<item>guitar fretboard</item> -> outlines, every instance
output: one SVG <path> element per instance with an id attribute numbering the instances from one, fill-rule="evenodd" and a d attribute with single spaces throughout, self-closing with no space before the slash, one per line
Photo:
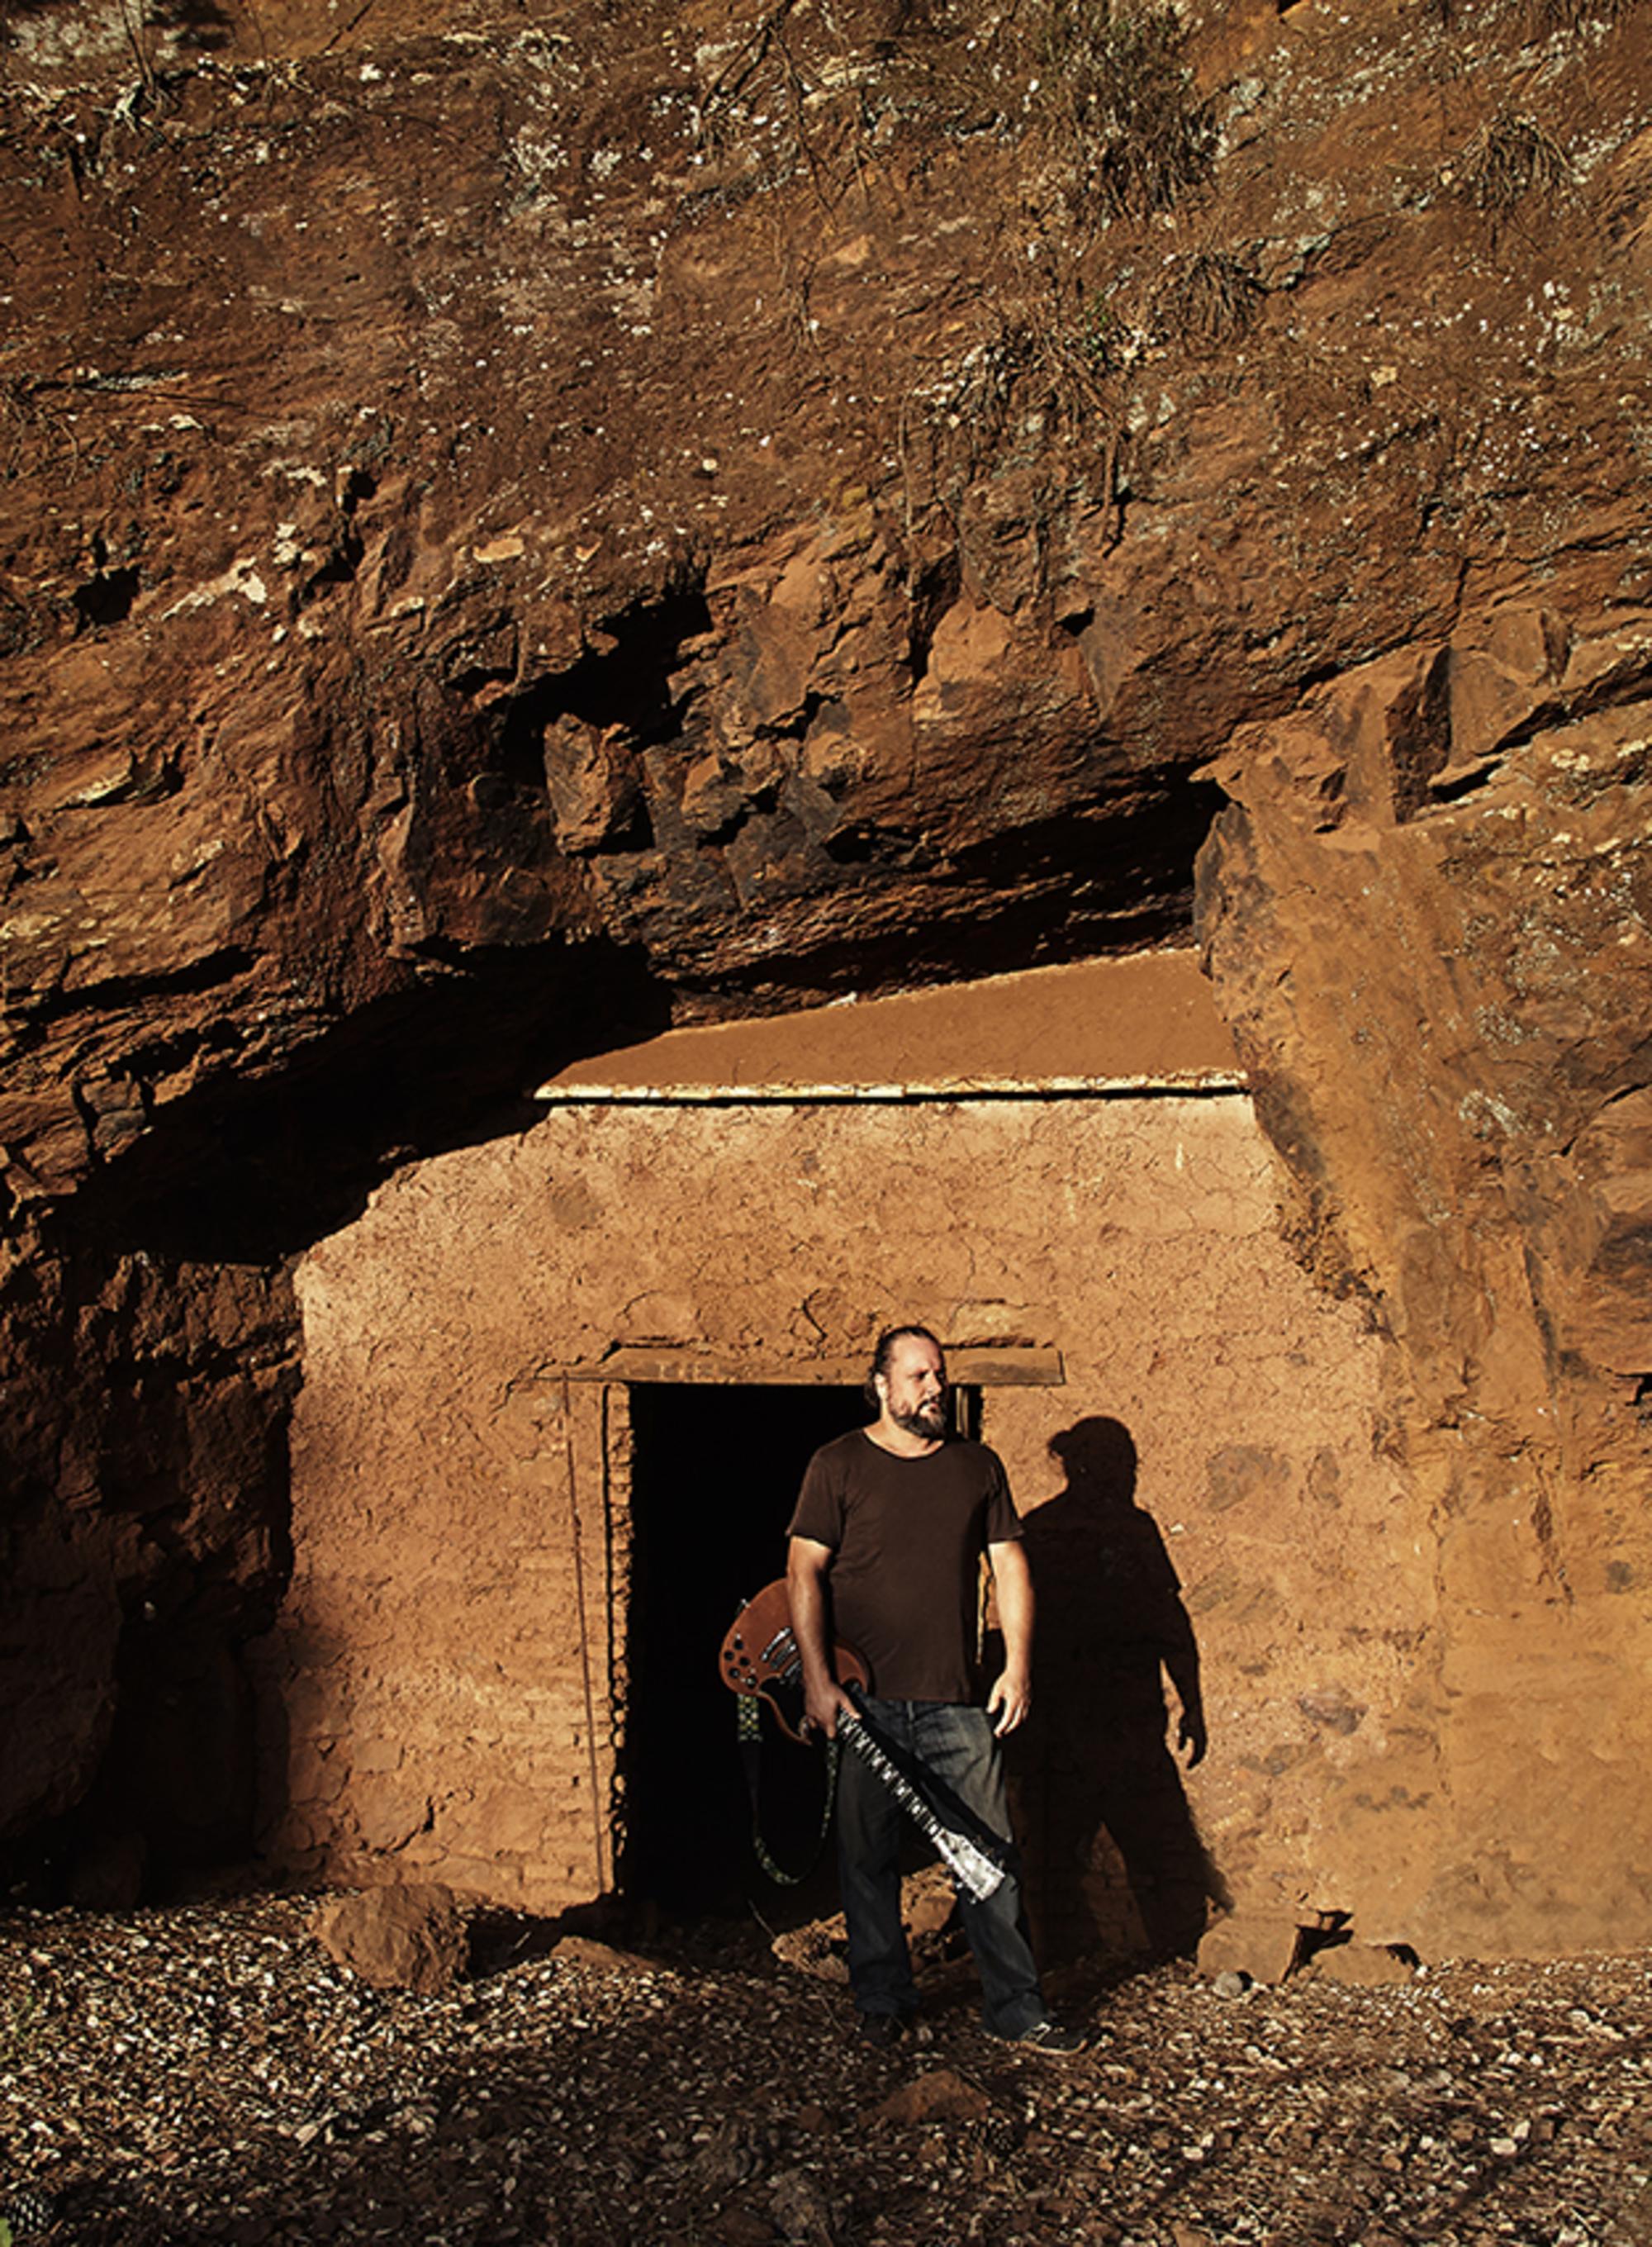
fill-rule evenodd
<path id="1" fill-rule="evenodd" d="M 876 1773 L 900 1805 L 933 1843 L 958 1882 L 977 1901 L 984 1901 L 1001 1885 L 1006 1875 L 975 1842 L 942 1822 L 920 1792 L 873 1739 L 864 1720 L 840 1711 L 836 1735 Z"/>
<path id="2" fill-rule="evenodd" d="M 840 1711 L 836 1735 L 877 1776 L 905 1813 L 930 1839 L 959 1886 L 978 1902 L 986 1899 L 1002 1885 L 1007 1870 L 982 1843 L 949 1825 L 920 1787 L 886 1752 L 864 1718 Z M 730 1632 L 721 1655 L 725 1680 L 737 1693 L 764 1693 L 794 1738 L 804 1737 L 802 1660 L 789 1622 L 783 1622 L 759 1648 L 754 1648 L 738 1627 Z M 761 1603 L 784 1589 L 778 1584 L 741 1609 L 741 1618 L 761 1610 Z"/>

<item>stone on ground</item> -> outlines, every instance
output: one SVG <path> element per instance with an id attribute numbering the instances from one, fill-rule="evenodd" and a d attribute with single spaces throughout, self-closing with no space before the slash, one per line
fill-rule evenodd
<path id="1" fill-rule="evenodd" d="M 1235 1912 L 1212 1924 L 1200 1942 L 1197 1956 L 1198 1970 L 1210 1977 L 1233 1973 L 1246 1975 L 1253 1982 L 1273 1984 L 1284 1981 L 1299 1962 L 1303 1932 L 1294 1919 L 1273 1914 Z"/>
<path id="2" fill-rule="evenodd" d="M 451 1890 L 439 1883 L 411 1883 L 377 1888 L 333 1900 L 319 1908 L 310 1921 L 311 1930 L 335 1960 L 377 1988 L 406 1988 L 420 1994 L 437 1994 L 452 1988 L 465 1968 L 468 1947 L 466 1929 Z"/>
<path id="3" fill-rule="evenodd" d="M 604 1943 L 594 1938 L 574 1935 L 563 1937 L 555 1946 L 551 1956 L 563 1965 L 581 1965 L 611 1973 L 631 1976 L 656 1976 L 660 1971 L 658 1964 L 632 1952 Z"/>
<path id="4" fill-rule="evenodd" d="M 1402 1950 L 1378 1944 L 1351 1943 L 1330 1947 L 1315 1955 L 1310 1967 L 1315 1978 L 1352 1986 L 1369 1987 L 1396 1986 L 1410 1983 L 1417 1969 Z"/>
<path id="5" fill-rule="evenodd" d="M 928 2070 L 890 2095 L 876 2109 L 877 2119 L 905 2124 L 982 2120 L 991 2108 L 987 2095 L 953 2070 L 943 2067 Z"/>

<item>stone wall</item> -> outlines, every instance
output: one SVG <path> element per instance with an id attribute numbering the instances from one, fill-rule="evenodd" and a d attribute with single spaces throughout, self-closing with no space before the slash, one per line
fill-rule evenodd
<path id="1" fill-rule="evenodd" d="M 605 1893 L 613 1881 L 608 1800 L 613 1769 L 604 1524 L 582 1541 L 573 1467 L 575 1444 L 600 1440 L 601 1391 L 499 1378 L 491 1367 L 425 1358 L 415 1330 L 386 1351 L 332 1329 L 324 1279 L 311 1299 L 316 1335 L 315 1385 L 299 1447 L 305 1487 L 304 1540 L 281 1627 L 256 1664 L 263 1692 L 267 1813 L 277 1855 L 345 1879 L 386 1877 L 418 1867 L 498 1902 L 544 1907 Z"/>
<path id="2" fill-rule="evenodd" d="M 766 1381 L 857 1351 L 891 1315 L 925 1318 L 955 1344 L 1033 1343 L 1062 1352 L 1064 1386 L 984 1390 L 985 1433 L 1007 1459 L 1046 1586 L 1039 1714 L 1016 1759 L 1023 1822 L 1045 1940 L 1130 1950 L 1201 1922 L 1208 1895 L 1357 1908 L 1371 1888 L 1366 1836 L 1324 1815 L 1333 1773 L 1382 1793 L 1410 1674 L 1432 1616 L 1429 1533 L 1385 1444 L 1383 1349 L 1357 1308 L 1317 1292 L 1280 1241 L 1267 1148 L 1240 1096 L 558 1110 L 529 1134 L 412 1167 L 299 1267 L 307 1374 L 293 1429 L 294 1584 L 260 1667 L 272 1706 L 269 1841 L 290 1866 L 357 1880 L 433 1872 L 490 1897 L 550 1910 L 602 1894 L 615 1878 L 606 1817 L 627 1713 L 614 1668 L 623 1642 L 627 1518 L 623 1388 L 565 1377 L 618 1343 L 705 1352 Z M 1202 1652 L 1212 1748 L 1185 1788 L 1169 1761 L 1158 1659 L 1189 1619 Z"/>

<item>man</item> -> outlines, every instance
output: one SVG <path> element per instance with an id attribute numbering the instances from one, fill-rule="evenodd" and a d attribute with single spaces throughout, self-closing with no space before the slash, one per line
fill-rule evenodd
<path id="1" fill-rule="evenodd" d="M 854 1703 L 831 1674 L 830 1649 L 836 1636 L 866 1659 L 872 1683 L 864 1709 L 877 1731 L 915 1756 L 1000 1837 L 1010 1836 L 999 1742 L 1022 1722 L 1030 1706 L 1034 1595 L 1019 1522 L 999 1458 L 983 1445 L 947 1438 L 945 1354 L 928 1328 L 901 1325 L 879 1336 L 867 1387 L 877 1420 L 823 1447 L 809 1463 L 789 1528 L 788 1581 L 793 1623 L 803 1661 L 806 1721 L 829 1737 Z M 903 1813 L 876 1775 L 854 1755 L 841 1759 L 837 1800 L 839 1860 L 850 1975 L 862 2035 L 876 2046 L 897 2041 L 917 2003 L 901 1915 L 898 1854 Z M 989 1899 L 959 1901 L 980 1978 L 986 2025 L 995 2034 L 1033 2049 L 1063 2054 L 1082 2049 L 1083 2039 L 1049 2019 L 1028 1943 L 1018 1881 L 1012 1874 Z M 1006 1661 L 982 1703 L 976 1656 L 976 1595 L 983 1550 L 994 1576 Z"/>

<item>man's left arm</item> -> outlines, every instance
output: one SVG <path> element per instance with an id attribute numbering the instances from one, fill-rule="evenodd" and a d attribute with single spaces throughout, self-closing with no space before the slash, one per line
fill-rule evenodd
<path id="1" fill-rule="evenodd" d="M 1034 1616 L 1034 1597 L 1031 1571 L 1022 1543 L 1016 1540 L 989 1543 L 987 1548 L 1005 1651 L 1004 1668 L 990 1690 L 986 1712 L 996 1718 L 993 1732 L 1000 1738 L 1017 1728 L 1029 1714 L 1031 1701 L 1031 1666 Z"/>

